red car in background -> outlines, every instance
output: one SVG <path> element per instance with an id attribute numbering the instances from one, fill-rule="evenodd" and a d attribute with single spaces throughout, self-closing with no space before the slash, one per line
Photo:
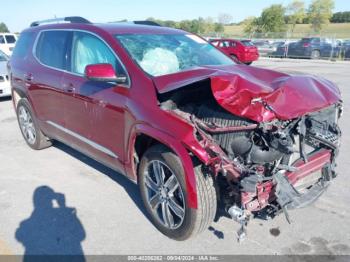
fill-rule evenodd
<path id="1" fill-rule="evenodd" d="M 254 61 L 258 60 L 259 56 L 259 53 L 257 47 L 249 40 L 243 40 L 223 39 L 217 39 L 209 41 L 213 44 L 213 45 L 217 47 L 221 50 L 226 54 L 238 61 L 245 64 L 249 65 Z"/>

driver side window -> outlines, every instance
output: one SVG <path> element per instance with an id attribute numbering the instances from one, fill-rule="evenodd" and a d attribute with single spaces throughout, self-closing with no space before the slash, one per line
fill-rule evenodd
<path id="1" fill-rule="evenodd" d="M 115 55 L 112 51 L 102 40 L 95 36 L 91 34 L 83 32 L 75 32 L 73 38 L 73 42 L 71 64 L 71 71 L 80 75 L 84 75 L 85 68 L 87 65 L 94 64 L 107 63 L 113 65 L 114 68 L 117 74 L 121 74 L 126 75 L 123 69 Z"/>

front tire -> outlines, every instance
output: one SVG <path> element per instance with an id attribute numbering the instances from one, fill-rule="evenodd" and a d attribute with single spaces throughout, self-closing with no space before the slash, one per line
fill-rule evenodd
<path id="1" fill-rule="evenodd" d="M 212 176 L 199 165 L 194 168 L 196 177 L 197 199 L 198 209 L 189 208 L 187 201 L 187 194 L 184 171 L 179 157 L 163 145 L 157 145 L 148 149 L 142 157 L 138 172 L 138 180 L 141 196 L 144 204 L 152 222 L 158 230 L 170 238 L 177 240 L 185 240 L 196 235 L 208 228 L 214 219 L 217 207 L 217 202 L 216 193 Z"/>
<path id="2" fill-rule="evenodd" d="M 32 108 L 29 103 L 27 99 L 23 98 L 18 102 L 16 112 L 17 114 L 17 118 L 22 135 L 28 145 L 33 149 L 38 150 L 46 148 L 52 145 L 52 143 L 41 131 L 38 124 L 33 112 Z"/>

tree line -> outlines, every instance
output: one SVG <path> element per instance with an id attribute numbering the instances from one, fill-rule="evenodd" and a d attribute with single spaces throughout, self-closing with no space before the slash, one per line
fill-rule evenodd
<path id="1" fill-rule="evenodd" d="M 329 22 L 336 23 L 341 23 L 350 22 L 350 11 L 333 13 L 334 5 L 334 0 L 313 0 L 307 8 L 302 0 L 294 0 L 286 6 L 279 4 L 274 4 L 264 9 L 259 17 L 249 17 L 237 24 L 244 25 L 244 32 L 249 34 L 256 33 L 266 33 L 271 32 L 284 33 L 287 31 L 294 32 L 296 24 L 310 24 L 314 32 L 320 32 Z M 155 22 L 163 26 L 171 27 L 180 29 L 199 34 L 223 33 L 226 25 L 232 25 L 233 16 L 228 13 L 221 13 L 216 18 L 210 17 L 205 18 L 201 17 L 195 19 L 178 21 L 166 20 L 162 20 L 150 17 L 146 19 Z M 5 23 L 0 23 L 0 32 L 9 32 L 9 30 Z"/>
<path id="2" fill-rule="evenodd" d="M 331 23 L 345 23 L 350 22 L 350 11 L 345 11 L 347 12 L 338 12 L 334 13 L 330 20 Z"/>
<path id="3" fill-rule="evenodd" d="M 289 31 L 293 34 L 296 24 L 310 24 L 314 32 L 317 33 L 321 32 L 324 27 L 330 22 L 335 19 L 339 21 L 339 14 L 337 13 L 333 14 L 334 4 L 334 0 L 313 0 L 308 7 L 305 7 L 305 3 L 300 0 L 293 0 L 289 5 L 285 6 L 278 4 L 274 4 L 269 7 L 264 9 L 259 17 L 249 17 L 242 22 L 245 33 L 256 33 L 279 32 L 284 32 Z"/>
<path id="4" fill-rule="evenodd" d="M 204 18 L 200 17 L 197 19 L 187 20 L 183 20 L 178 22 L 170 20 L 163 20 L 152 18 L 147 18 L 146 20 L 155 22 L 163 26 L 175 28 L 180 29 L 194 33 L 198 34 L 219 33 L 223 33 L 224 31 L 224 24 L 225 24 L 220 18 L 220 14 L 218 20 L 218 22 L 215 22 L 215 19 L 211 17 Z M 222 16 L 230 16 L 227 14 L 222 14 Z"/>

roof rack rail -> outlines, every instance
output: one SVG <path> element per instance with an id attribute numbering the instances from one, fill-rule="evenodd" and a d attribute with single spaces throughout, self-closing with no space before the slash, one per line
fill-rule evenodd
<path id="1" fill-rule="evenodd" d="M 140 21 L 142 20 L 138 21 L 133 21 L 134 24 L 144 25 L 155 26 L 162 26 L 158 23 L 153 21 L 145 20 Z"/>
<path id="2" fill-rule="evenodd" d="M 40 21 L 36 21 L 32 23 L 31 23 L 30 27 L 33 27 L 38 26 L 44 24 L 50 24 L 67 23 L 81 23 L 90 24 L 92 23 L 88 20 L 82 17 L 76 16 L 70 16 L 72 17 L 68 17 L 49 19 Z"/>

